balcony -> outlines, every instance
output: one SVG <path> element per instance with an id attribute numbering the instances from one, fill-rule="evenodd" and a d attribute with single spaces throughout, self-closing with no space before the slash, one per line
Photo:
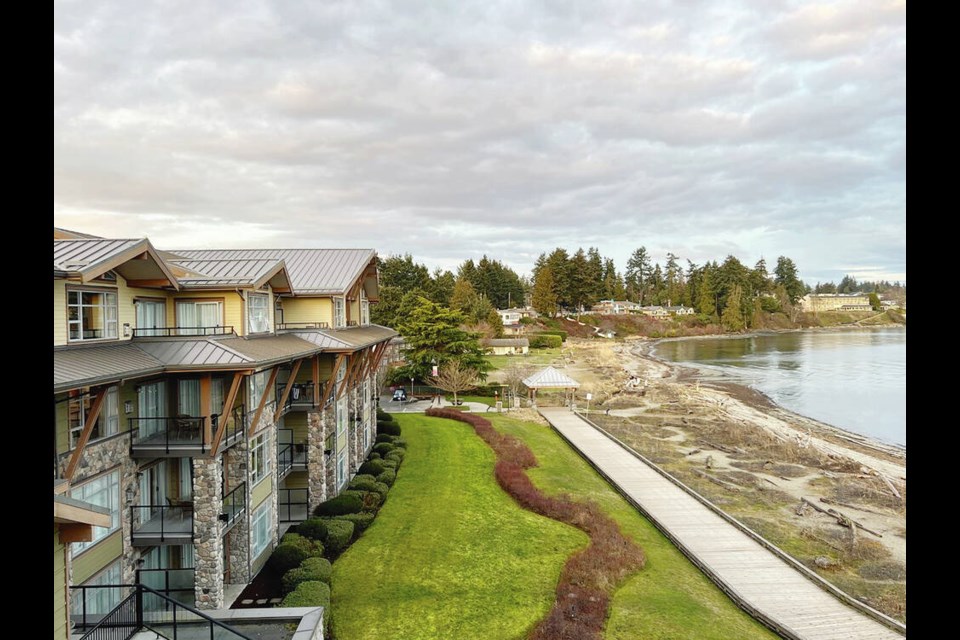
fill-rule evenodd
<path id="1" fill-rule="evenodd" d="M 278 429 L 278 460 L 277 467 L 278 481 L 282 480 L 293 471 L 306 470 L 307 461 L 306 458 L 306 445 L 301 443 L 293 444 L 292 439 L 293 430 L 289 429 Z"/>
<path id="2" fill-rule="evenodd" d="M 193 518 L 194 514 L 192 500 L 181 500 L 168 498 L 168 506 L 150 505 L 135 505 L 130 507 L 132 528 L 131 541 L 134 546 L 180 545 L 192 543 L 193 527 Z"/>
<path id="3" fill-rule="evenodd" d="M 309 515 L 309 493 L 307 488 L 278 488 L 278 521 L 281 523 L 294 522 L 301 522 L 307 519 Z"/>
<path id="4" fill-rule="evenodd" d="M 329 329 L 329 322 L 293 322 L 291 323 L 277 323 L 276 328 L 277 331 L 289 330 L 291 331 L 298 330 L 321 329 Z"/>
<path id="5" fill-rule="evenodd" d="M 195 568 L 182 568 L 180 569 L 138 569 L 136 573 L 137 582 L 151 588 L 155 591 L 188 606 L 195 606 Z"/>
<path id="6" fill-rule="evenodd" d="M 133 328 L 133 338 L 158 337 L 193 337 L 234 335 L 234 326 L 214 326 L 212 327 L 176 327 L 154 328 Z"/>
<path id="7" fill-rule="evenodd" d="M 239 485 L 232 490 L 223 498 L 221 512 L 219 518 L 221 522 L 221 535 L 225 534 L 235 525 L 246 510 L 246 482 Z"/>
<path id="8" fill-rule="evenodd" d="M 314 403 L 314 390 L 315 384 L 311 381 L 301 383 L 295 382 L 292 387 L 284 405 L 282 414 L 292 411 L 312 411 L 316 406 Z M 287 382 L 277 384 L 275 397 L 278 401 L 282 396 Z"/>
<path id="9" fill-rule="evenodd" d="M 188 457 L 209 452 L 211 444 L 204 427 L 205 418 L 185 415 L 171 417 L 129 418 L 131 441 L 130 452 L 132 457 Z M 244 408 L 242 405 L 234 409 L 233 415 L 228 420 L 225 432 L 220 444 L 220 450 L 228 448 L 241 439 L 244 431 Z M 210 437 L 214 435 L 219 427 L 220 415 L 212 415 L 211 420 Z"/>

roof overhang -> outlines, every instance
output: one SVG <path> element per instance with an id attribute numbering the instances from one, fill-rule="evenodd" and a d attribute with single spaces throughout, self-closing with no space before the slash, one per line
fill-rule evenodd
<path id="1" fill-rule="evenodd" d="M 179 283 L 163 259 L 149 241 L 145 238 L 132 246 L 105 259 L 89 265 L 78 271 L 81 282 L 87 283 L 98 278 L 108 271 L 115 270 L 123 276 L 129 286 L 140 287 L 161 287 L 179 290 Z"/>

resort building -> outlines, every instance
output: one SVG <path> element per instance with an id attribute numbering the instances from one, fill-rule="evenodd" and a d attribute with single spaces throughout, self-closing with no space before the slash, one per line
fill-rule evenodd
<path id="1" fill-rule="evenodd" d="M 636 303 L 628 301 L 606 300 L 602 300 L 592 307 L 592 312 L 597 314 L 608 315 L 617 315 L 640 311 L 641 306 Z"/>
<path id="2" fill-rule="evenodd" d="M 808 294 L 801 298 L 801 307 L 804 312 L 842 311 L 871 310 L 868 294 L 855 293 L 847 294 Z"/>
<path id="3" fill-rule="evenodd" d="M 71 617 L 104 615 L 117 605 L 121 592 L 96 586 L 140 583 L 202 610 L 223 607 L 225 586 L 247 584 L 263 566 L 285 523 L 302 521 L 317 504 L 340 493 L 374 445 L 377 401 L 388 344 L 397 332 L 370 322 L 369 307 L 379 296 L 376 252 L 370 249 L 333 249 L 158 251 L 148 239 L 103 239 L 55 228 L 53 285 L 55 562 L 62 555 L 65 608 Z M 58 629 L 57 581 L 55 572 L 55 637 Z"/>

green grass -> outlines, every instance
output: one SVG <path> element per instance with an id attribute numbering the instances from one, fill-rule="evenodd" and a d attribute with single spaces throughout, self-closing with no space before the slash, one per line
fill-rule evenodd
<path id="1" fill-rule="evenodd" d="M 605 635 L 609 639 L 682 639 L 777 638 L 774 634 L 744 613 L 628 503 L 553 431 L 549 428 L 498 415 L 487 416 L 498 429 L 523 439 L 537 456 L 540 466 L 528 472 L 536 485 L 548 493 L 566 492 L 575 498 L 594 500 L 647 552 L 647 566 L 631 578 L 615 593 Z"/>
<path id="2" fill-rule="evenodd" d="M 333 565 L 332 624 L 336 640 L 371 638 L 500 639 L 521 638 L 550 610 L 562 565 L 573 552 L 587 544 L 587 536 L 578 530 L 520 509 L 498 486 L 493 475 L 494 453 L 463 423 L 411 414 L 395 416 L 408 443 L 406 456 L 386 503 L 371 526 Z"/>
<path id="3" fill-rule="evenodd" d="M 487 355 L 486 358 L 491 365 L 493 369 L 505 369 L 515 364 L 521 366 L 538 366 L 540 367 L 552 364 L 561 356 L 561 348 L 546 348 L 542 349 L 531 349 L 527 355 Z"/>

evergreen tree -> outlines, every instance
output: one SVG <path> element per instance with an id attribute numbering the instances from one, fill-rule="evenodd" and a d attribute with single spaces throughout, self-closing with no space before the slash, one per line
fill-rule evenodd
<path id="1" fill-rule="evenodd" d="M 379 270 L 380 285 L 397 287 L 406 292 L 415 288 L 429 290 L 431 283 L 430 273 L 426 266 L 421 264 L 415 264 L 410 253 L 403 256 L 391 256 L 378 262 Z"/>
<path id="2" fill-rule="evenodd" d="M 725 328 L 730 331 L 742 331 L 744 328 L 744 316 L 741 308 L 742 288 L 740 284 L 735 284 L 727 297 L 726 305 L 722 314 L 721 321 Z"/>
<path id="3" fill-rule="evenodd" d="M 672 253 L 668 253 L 665 271 L 667 305 L 682 305 L 686 289 L 683 272 L 678 262 L 678 257 Z"/>
<path id="4" fill-rule="evenodd" d="M 783 286 L 790 300 L 791 305 L 796 305 L 800 298 L 804 296 L 806 292 L 806 287 L 803 282 L 799 280 L 797 269 L 792 260 L 784 256 L 779 256 L 775 270 L 775 283 Z"/>
<path id="5" fill-rule="evenodd" d="M 435 269 L 432 277 L 431 286 L 428 288 L 429 298 L 433 301 L 445 306 L 450 306 L 450 300 L 454 289 L 456 278 L 450 270 L 442 271 L 439 267 Z"/>
<path id="6" fill-rule="evenodd" d="M 431 373 L 434 365 L 442 367 L 455 359 L 463 367 L 475 370 L 481 379 L 485 379 L 489 364 L 485 358 L 476 335 L 461 328 L 465 320 L 463 314 L 433 302 L 419 295 L 410 305 L 409 311 L 401 321 L 398 330 L 405 339 L 404 356 L 405 364 L 393 373 L 394 379 L 402 378 L 426 380 Z"/>
<path id="7" fill-rule="evenodd" d="M 710 316 L 717 316 L 717 297 L 713 282 L 714 277 L 713 273 L 715 269 L 708 263 L 703 266 L 699 288 L 697 310 L 702 314 Z"/>
<path id="8" fill-rule="evenodd" d="M 650 258 L 644 245 L 635 250 L 628 261 L 625 276 L 625 282 L 627 291 L 628 299 L 634 302 L 638 302 L 644 305 L 644 296 L 646 288 L 647 280 L 651 272 Z"/>
<path id="9" fill-rule="evenodd" d="M 557 296 L 555 292 L 553 273 L 552 268 L 548 265 L 544 264 L 538 271 L 535 278 L 534 286 L 532 296 L 532 304 L 534 308 L 539 314 L 552 317 L 556 314 L 557 308 Z"/>

